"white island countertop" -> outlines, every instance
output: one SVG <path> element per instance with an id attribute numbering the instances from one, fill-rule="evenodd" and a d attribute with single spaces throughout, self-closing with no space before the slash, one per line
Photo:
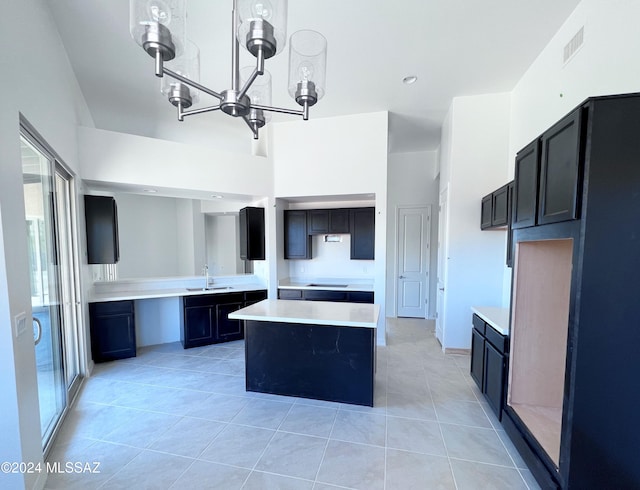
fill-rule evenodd
<path id="1" fill-rule="evenodd" d="M 264 300 L 257 303 L 229 314 L 230 319 L 252 320 L 258 321 L 308 324 L 334 326 L 360 327 L 376 329 L 379 313 L 379 305 L 372 304 L 337 302 L 311 301 L 283 300 Z"/>
<path id="2" fill-rule="evenodd" d="M 476 314 L 497 331 L 503 335 L 508 336 L 509 334 L 509 308 L 480 306 L 475 306 L 470 309 Z"/>

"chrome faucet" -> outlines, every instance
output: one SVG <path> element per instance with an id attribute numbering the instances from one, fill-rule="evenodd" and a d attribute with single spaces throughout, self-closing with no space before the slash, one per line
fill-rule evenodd
<path id="1" fill-rule="evenodd" d="M 205 264 L 203 269 L 203 273 L 205 277 L 205 282 L 204 289 L 207 289 L 209 286 L 209 271 L 208 264 Z"/>

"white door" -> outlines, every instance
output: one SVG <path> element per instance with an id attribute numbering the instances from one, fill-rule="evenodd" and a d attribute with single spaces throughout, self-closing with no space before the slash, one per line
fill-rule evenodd
<path id="1" fill-rule="evenodd" d="M 444 303 L 445 305 L 445 289 L 447 269 L 447 245 L 448 223 L 448 186 L 440 193 L 439 202 L 438 242 L 437 291 L 436 318 L 436 336 L 440 343 L 444 345 L 443 338 L 443 331 L 445 316 Z"/>
<path id="2" fill-rule="evenodd" d="M 401 207 L 398 211 L 398 255 L 397 312 L 398 317 L 426 318 L 427 312 L 429 290 L 428 286 L 430 238 L 430 207 Z"/>

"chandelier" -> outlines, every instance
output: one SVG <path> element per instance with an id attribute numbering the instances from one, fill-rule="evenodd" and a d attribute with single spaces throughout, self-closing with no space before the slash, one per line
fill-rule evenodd
<path id="1" fill-rule="evenodd" d="M 186 37 L 186 0 L 130 0 L 130 31 L 133 38 L 155 61 L 155 75 L 162 78 L 161 91 L 177 109 L 178 120 L 183 121 L 185 117 L 219 110 L 234 117 L 241 117 L 252 131 L 254 139 L 258 139 L 260 129 L 266 124 L 271 112 L 300 116 L 308 121 L 310 107 L 323 97 L 325 89 L 326 55 L 327 41 L 320 33 L 309 30 L 298 31 L 290 36 L 288 92 L 302 109 L 298 110 L 271 106 L 271 77 L 264 67 L 266 60 L 280 53 L 286 45 L 287 0 L 234 0 L 232 13 L 231 88 L 217 92 L 199 83 L 200 73 L 199 48 Z M 256 58 L 256 65 L 239 69 L 239 48 L 240 44 Z M 216 105 L 189 109 L 199 98 L 199 92 L 219 100 Z"/>

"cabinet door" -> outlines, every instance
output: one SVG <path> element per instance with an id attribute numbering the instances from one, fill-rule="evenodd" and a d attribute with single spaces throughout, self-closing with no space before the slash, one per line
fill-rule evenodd
<path id="1" fill-rule="evenodd" d="M 240 210 L 239 215 L 240 258 L 243 260 L 265 260 L 265 236 L 264 213 L 264 208 L 254 207 L 245 207 Z"/>
<path id="2" fill-rule="evenodd" d="M 503 396 L 505 364 L 505 357 L 492 346 L 489 342 L 485 342 L 484 349 L 484 376 L 483 383 L 484 387 L 483 392 L 485 393 L 487 400 L 497 416 L 500 420 L 503 403 Z"/>
<path id="3" fill-rule="evenodd" d="M 349 209 L 331 209 L 329 215 L 329 233 L 349 233 Z"/>
<path id="4" fill-rule="evenodd" d="M 485 340 L 483 336 L 479 334 L 476 329 L 472 329 L 472 342 L 471 357 L 470 374 L 480 389 L 483 392 L 483 372 L 484 368 Z"/>
<path id="5" fill-rule="evenodd" d="M 303 291 L 296 289 L 279 289 L 278 292 L 279 299 L 288 300 L 303 300 Z"/>
<path id="6" fill-rule="evenodd" d="M 117 206 L 114 198 L 105 196 L 100 196 L 84 195 L 88 262 L 90 264 L 116 264 L 119 260 L 119 245 L 117 211 Z"/>
<path id="7" fill-rule="evenodd" d="M 492 199 L 491 226 L 496 227 L 506 226 L 508 224 L 509 214 L 508 206 L 509 202 L 508 195 L 508 184 L 507 184 L 492 193 Z"/>
<path id="8" fill-rule="evenodd" d="M 210 344 L 214 341 L 215 337 L 214 325 L 212 319 L 211 307 L 207 306 L 199 306 L 195 307 L 184 307 L 184 341 L 183 346 L 186 348 Z"/>
<path id="9" fill-rule="evenodd" d="M 311 237 L 308 233 L 307 222 L 307 210 L 284 210 L 284 259 L 310 259 L 312 255 L 311 248 Z"/>
<path id="10" fill-rule="evenodd" d="M 243 307 L 243 302 L 234 302 L 230 303 L 219 304 L 215 306 L 216 324 L 216 341 L 222 341 L 237 340 L 242 339 L 244 334 L 243 321 L 231 319 L 228 318 L 228 314 Z"/>
<path id="11" fill-rule="evenodd" d="M 370 207 L 368 208 L 354 208 L 350 210 L 351 255 L 350 259 L 370 260 L 374 260 L 375 240 L 375 208 Z"/>
<path id="12" fill-rule="evenodd" d="M 267 299 L 268 295 L 266 290 L 259 290 L 257 291 L 248 291 L 244 293 L 244 305 L 247 306 L 261 301 Z"/>
<path id="13" fill-rule="evenodd" d="M 492 207 L 492 193 L 482 198 L 481 205 L 481 229 L 486 229 L 491 227 Z"/>
<path id="14" fill-rule="evenodd" d="M 309 226 L 308 233 L 312 235 L 317 234 L 325 234 L 329 232 L 329 219 L 330 211 L 327 209 L 321 209 L 319 210 L 310 210 L 306 213 L 308 213 Z"/>
<path id="15" fill-rule="evenodd" d="M 99 362 L 132 357 L 136 355 L 135 325 L 133 301 L 126 301 L 99 303 L 90 303 L 90 324 L 92 355 L 94 361 Z"/>
<path id="16" fill-rule="evenodd" d="M 539 167 L 539 140 L 535 140 L 516 155 L 515 166 L 514 195 L 512 210 L 513 216 L 513 222 L 512 226 L 514 229 L 535 226 L 536 222 L 537 203 L 538 195 Z"/>
<path id="17" fill-rule="evenodd" d="M 580 184 L 581 126 L 581 110 L 579 109 L 562 120 L 542 135 L 542 146 L 540 188 L 538 210 L 538 224 L 544 224 L 576 219 L 578 215 L 578 205 Z"/>

